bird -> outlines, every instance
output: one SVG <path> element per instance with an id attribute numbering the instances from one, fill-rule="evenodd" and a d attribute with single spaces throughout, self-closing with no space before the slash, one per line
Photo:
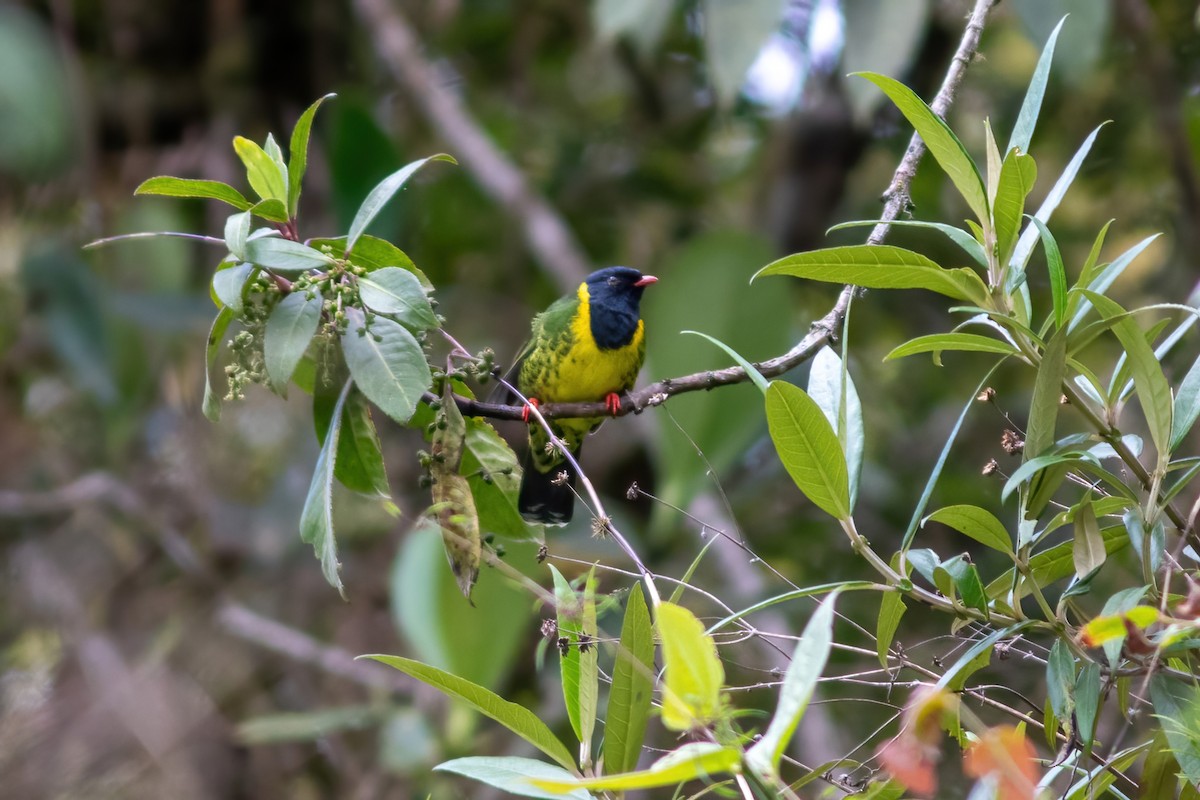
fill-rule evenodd
<path id="1" fill-rule="evenodd" d="M 549 439 L 543 426 L 529 419 L 529 407 L 542 403 L 603 401 L 612 415 L 620 413 L 620 395 L 632 389 L 645 357 L 645 332 L 639 309 L 644 289 L 659 279 L 630 267 L 614 266 L 591 272 L 574 293 L 566 294 L 533 318 L 531 339 L 516 360 L 517 387 L 527 402 L 524 417 L 528 423 L 529 445 L 523 459 L 523 472 L 517 507 L 525 521 L 560 526 L 571 520 L 574 504 L 575 468 L 558 449 L 549 447 Z M 549 426 L 578 460 L 584 437 L 603 423 L 603 418 L 552 419 Z"/>

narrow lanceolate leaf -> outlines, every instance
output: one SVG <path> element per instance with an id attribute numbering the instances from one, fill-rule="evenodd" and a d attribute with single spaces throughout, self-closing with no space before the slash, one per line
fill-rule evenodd
<path id="1" fill-rule="evenodd" d="M 931 154 L 956 187 L 981 224 L 986 224 L 990 219 L 985 187 L 977 167 L 958 138 L 941 117 L 936 114 L 907 86 L 889 77 L 875 73 L 854 73 L 874 83 L 884 91 L 922 138 Z"/>
<path id="2" fill-rule="evenodd" d="M 390 319 L 376 316 L 368 331 L 365 325 L 363 315 L 355 309 L 346 311 L 349 325 L 341 340 L 346 361 L 351 373 L 363 394 L 385 413 L 403 425 L 411 418 L 423 393 L 432 385 L 432 377 L 421 346 L 405 328 Z"/>
<path id="3" fill-rule="evenodd" d="M 477 512 L 467 479 L 458 472 L 465 445 L 466 423 L 451 394 L 450 382 L 446 381 L 431 446 L 430 467 L 432 506 L 441 530 L 445 552 L 460 590 L 468 600 L 479 573 L 482 551 L 482 540 Z"/>
<path id="4" fill-rule="evenodd" d="M 566 638 L 566 646 L 560 649 L 560 668 L 565 706 L 576 739 L 582 743 L 590 740 L 595 718 L 596 698 L 596 657 L 597 649 L 594 645 L 582 646 L 586 636 L 591 637 L 585 630 L 585 618 L 584 599 L 552 564 L 551 570 L 555 588 L 556 616 L 559 638 Z"/>
<path id="5" fill-rule="evenodd" d="M 1191 430 L 1200 414 L 1200 357 L 1198 357 L 1181 382 L 1174 400 L 1172 419 L 1172 427 L 1169 448 L 1172 453 L 1176 450 Z"/>
<path id="6" fill-rule="evenodd" d="M 1059 330 L 1047 342 L 1039 365 L 1030 406 L 1027 435 L 1022 462 L 1028 462 L 1041 455 L 1053 445 L 1057 416 L 1061 403 L 1063 379 L 1065 375 L 1067 334 L 1065 330 Z"/>
<path id="7" fill-rule="evenodd" d="M 958 246 L 980 266 L 986 268 L 988 264 L 987 257 L 982 245 L 969 233 L 957 227 L 943 223 L 918 220 L 889 220 L 886 224 L 895 227 L 903 227 L 924 228 L 940 232 Z M 850 227 L 875 226 L 884 222 L 883 220 L 858 220 L 841 223 L 830 228 L 828 233 Z"/>
<path id="8" fill-rule="evenodd" d="M 702 332 L 690 330 L 684 330 L 680 333 L 700 336 L 709 341 L 724 351 L 745 371 L 747 375 L 759 390 L 765 393 L 769 382 L 751 363 L 735 350 L 723 342 Z"/>
<path id="9" fill-rule="evenodd" d="M 236 136 L 233 141 L 234 149 L 246 168 L 248 182 L 262 200 L 277 200 L 286 205 L 287 199 L 286 177 L 280 164 L 274 159 L 258 144 L 241 136 Z"/>
<path id="10" fill-rule="evenodd" d="M 877 627 L 876 637 L 877 643 L 877 654 L 882 667 L 887 668 L 889 651 L 900 622 L 906 610 L 902 594 L 898 591 L 883 592 Z"/>
<path id="11" fill-rule="evenodd" d="M 1097 663 L 1089 661 L 1080 672 L 1077 678 L 1075 687 L 1077 732 L 1079 739 L 1083 744 L 1085 753 L 1091 751 L 1095 730 L 1095 724 L 1101 702 L 1100 691 L 1101 687 L 1100 668 Z"/>
<path id="12" fill-rule="evenodd" d="M 1068 540 L 1034 555 L 1030 560 L 1031 579 L 1043 588 L 1073 574 L 1073 542 Z M 1101 531 L 1106 554 L 1111 555 L 1127 546 L 1129 541 L 1123 526 L 1112 526 Z M 989 583 L 986 590 L 989 597 L 995 599 L 1003 596 L 1013 585 L 1015 575 L 1013 569 L 1009 571 Z"/>
<path id="13" fill-rule="evenodd" d="M 1104 296 L 1087 290 L 1085 296 L 1106 320 L 1122 317 L 1111 328 L 1125 350 L 1132 370 L 1137 396 L 1161 462 L 1165 463 L 1168 456 L 1172 425 L 1173 402 L 1169 383 L 1153 350 L 1134 321 L 1119 304 Z"/>
<path id="14" fill-rule="evenodd" d="M 742 754 L 741 749 L 708 742 L 688 743 L 667 754 L 643 771 L 610 775 L 568 782 L 563 782 L 532 778 L 531 784 L 550 791 L 564 792 L 582 789 L 590 789 L 621 792 L 631 790 L 672 786 L 696 779 L 710 780 L 719 778 L 724 774 L 738 771 L 738 767 Z"/>
<path id="15" fill-rule="evenodd" d="M 1046 224 L 1035 217 L 1031 217 L 1031 221 L 1038 229 L 1046 256 L 1049 279 L 1052 297 L 1053 313 L 1056 328 L 1060 328 L 1064 325 L 1067 306 L 1067 288 L 1065 270 L 1061 253 L 1056 241 Z"/>
<path id="16" fill-rule="evenodd" d="M 358 284 L 363 304 L 377 313 L 391 316 L 411 330 L 418 332 L 438 327 L 438 323 L 425 291 L 417 277 L 410 271 L 397 267 L 388 267 L 371 272 L 368 277 L 359 278 Z"/>
<path id="17" fill-rule="evenodd" d="M 996 254 L 998 263 L 1005 264 L 1010 256 L 1020 232 L 1026 200 L 1036 181 L 1037 171 L 1033 158 L 1023 152 L 1014 150 L 1008 153 L 1001 168 L 995 201 L 993 206 L 994 224 L 996 232 Z"/>
<path id="18" fill-rule="evenodd" d="M 839 520 L 848 518 L 850 514 L 849 484 L 846 460 L 836 434 L 828 420 L 813 400 L 801 389 L 785 382 L 776 381 L 770 384 L 766 396 L 766 412 L 770 434 L 782 462 L 799 489 L 818 507 Z"/>
<path id="19" fill-rule="evenodd" d="M 441 691 L 451 697 L 462 701 L 481 713 L 498 722 L 548 756 L 565 769 L 574 771 L 575 764 L 567 748 L 553 733 L 540 718 L 526 707 L 507 701 L 484 687 L 434 667 L 406 658 L 384 655 L 368 655 L 363 657 L 372 659 L 392 667 Z"/>
<path id="20" fill-rule="evenodd" d="M 1200 721 L 1200 691 L 1174 678 L 1158 674 L 1151 679 L 1151 696 L 1155 711 L 1167 740 L 1183 774 L 1192 786 L 1200 786 Z"/>
<path id="21" fill-rule="evenodd" d="M 1097 517 L 1090 501 L 1083 504 L 1076 513 L 1074 523 L 1073 554 L 1076 577 L 1082 578 L 1090 574 L 1104 563 L 1107 556 Z"/>
<path id="22" fill-rule="evenodd" d="M 343 388 L 333 412 L 331 424 L 320 452 L 301 515 L 300 530 L 302 540 L 312 545 L 320 561 L 325 578 L 345 598 L 345 593 L 339 573 L 340 566 L 334 536 L 332 513 L 332 493 L 334 477 L 334 468 L 340 431 L 340 423 L 345 400 L 352 387 L 352 383 L 348 381 Z"/>
<path id="23" fill-rule="evenodd" d="M 1157 233 L 1145 238 L 1126 250 L 1109 264 L 1100 268 L 1085 282 L 1084 278 L 1087 273 L 1081 274 L 1079 286 L 1099 294 L 1104 294 L 1132 262 L 1161 235 Z M 1069 305 L 1069 309 L 1073 309 L 1069 329 L 1074 330 L 1087 315 L 1092 306 L 1086 298 L 1086 292 L 1072 290 Z M 1097 237 L 1097 247 L 1101 242 L 1101 237 Z"/>
<path id="24" fill-rule="evenodd" d="M 670 730 L 685 731 L 704 727 L 717 719 L 721 710 L 720 692 L 724 683 L 724 670 L 713 639 L 705 633 L 703 626 L 689 610 L 665 601 L 657 607 L 657 629 L 662 645 L 664 672 L 662 707 L 663 724 Z"/>
<path id="25" fill-rule="evenodd" d="M 577 779 L 574 774 L 558 766 L 532 759 L 513 756 L 501 757 L 468 757 L 453 759 L 435 766 L 433 770 L 454 773 L 487 784 L 509 794 L 546 800 L 592 800 L 593 795 L 583 789 L 577 789 L 566 793 L 550 791 L 536 787 L 530 781 L 534 779 L 570 783 Z"/>
<path id="26" fill-rule="evenodd" d="M 296 367 L 309 345 L 320 323 L 323 301 L 319 294 L 314 291 L 311 299 L 305 291 L 297 291 L 289 294 L 278 303 L 268 319 L 264 334 L 263 347 L 264 360 L 272 390 L 286 397 L 286 388 Z"/>
<path id="27" fill-rule="evenodd" d="M 854 507 L 862 467 L 865 439 L 861 402 L 847 367 L 840 356 L 829 346 L 818 351 L 811 363 L 808 387 L 808 394 L 820 408 L 836 432 L 847 463 L 850 497 L 850 510 Z"/>
<path id="28" fill-rule="evenodd" d="M 287 209 L 289 217 L 294 219 L 298 212 L 298 204 L 303 178 L 306 171 L 309 139 L 312 125 L 316 112 L 323 102 L 336 96 L 331 93 L 323 96 L 308 107 L 298 120 L 292 132 L 289 148 Z"/>
<path id="29" fill-rule="evenodd" d="M 1009 343 L 986 336 L 964 333 L 930 334 L 915 338 L 895 348 L 885 356 L 884 361 L 892 360 L 926 352 L 939 353 L 943 351 L 964 351 L 997 353 L 1004 355 L 1013 355 L 1016 351 Z"/>
<path id="30" fill-rule="evenodd" d="M 349 228 L 345 249 L 347 253 L 352 251 L 358 239 L 386 204 L 404 185 L 411 176 L 425 164 L 435 161 L 443 161 L 453 164 L 458 164 L 454 158 L 446 154 L 439 154 L 412 162 L 387 177 L 371 190 L 360 206 Z"/>
<path id="31" fill-rule="evenodd" d="M 1054 28 L 1047 40 L 1031 79 L 1009 142 L 1008 150 L 1015 148 L 1027 153 L 1037 122 L 1049 75 L 1057 38 L 1066 16 Z"/>
<path id="32" fill-rule="evenodd" d="M 745 762 L 760 776 L 777 777 L 779 763 L 806 708 L 817 683 L 825 668 L 832 645 L 833 615 L 837 592 L 833 592 L 823 601 L 810 619 L 792 655 L 792 659 L 784 678 L 777 707 L 765 733 L 746 753 Z"/>
<path id="33" fill-rule="evenodd" d="M 136 195 L 153 195 L 203 199 L 215 199 L 226 203 L 242 211 L 249 209 L 252 205 L 239 191 L 225 183 L 208 180 L 187 179 L 165 176 L 159 176 L 148 179 L 138 186 L 134 193 Z"/>
<path id="34" fill-rule="evenodd" d="M 234 316 L 231 310 L 223 307 L 217 315 L 210 329 L 206 345 L 205 376 L 205 388 L 203 397 L 202 408 L 204 415 L 213 422 L 219 421 L 220 415 L 220 394 L 213 391 L 211 373 L 225 333 Z"/>
<path id="35" fill-rule="evenodd" d="M 251 220 L 251 212 L 240 212 L 227 218 L 224 234 L 225 243 L 230 253 L 239 260 L 245 260 L 244 248 L 250 230 Z"/>
<path id="36" fill-rule="evenodd" d="M 751 280 L 768 275 L 785 275 L 841 284 L 848 284 L 877 289 L 924 289 L 981 306 L 987 300 L 987 290 L 977 274 L 966 268 L 944 269 L 924 256 L 906 249 L 888 245 L 858 245 L 823 249 L 787 256 L 764 267 Z"/>
<path id="37" fill-rule="evenodd" d="M 942 523 L 997 551 L 1009 554 L 1013 553 L 1012 537 L 1003 523 L 990 512 L 977 506 L 967 505 L 956 505 L 939 509 L 928 516 L 923 522 L 933 521 Z"/>
<path id="38" fill-rule="evenodd" d="M 1055 715 L 1058 719 L 1069 720 L 1074 708 L 1074 688 L 1076 677 L 1074 659 L 1067 644 L 1061 639 L 1056 639 L 1047 661 L 1047 694 Z"/>
<path id="39" fill-rule="evenodd" d="M 326 269 L 334 263 L 332 258 L 302 243 L 273 236 L 250 240 L 246 243 L 245 250 L 247 258 L 257 265 L 285 274 L 291 274 L 316 269 Z"/>
<path id="40" fill-rule="evenodd" d="M 606 773 L 620 773 L 630 771 L 636 766 L 641 750 L 652 700 L 654 671 L 654 644 L 652 622 L 639 584 L 635 584 L 629 594 L 619 644 L 615 661 L 604 729 L 604 762 Z"/>

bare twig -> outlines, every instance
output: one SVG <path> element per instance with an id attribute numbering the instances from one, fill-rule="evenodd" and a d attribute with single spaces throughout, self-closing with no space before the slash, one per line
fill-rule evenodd
<path id="1" fill-rule="evenodd" d="M 573 290 L 590 270 L 589 261 L 564 221 L 530 185 L 523 175 L 471 117 L 456 94 L 447 87 L 423 55 L 418 37 L 395 4 L 384 0 L 355 0 L 354 5 L 363 26 L 373 39 L 374 48 L 394 78 L 405 87 L 411 99 L 479 185 L 500 205 L 516 217 L 534 256 L 544 271 L 554 279 L 563 291 Z"/>

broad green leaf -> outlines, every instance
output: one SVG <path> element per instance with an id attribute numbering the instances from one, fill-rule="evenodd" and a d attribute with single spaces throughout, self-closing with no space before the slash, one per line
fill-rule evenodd
<path id="1" fill-rule="evenodd" d="M 1038 473 L 1047 470 L 1063 465 L 1078 466 L 1084 463 L 1081 453 L 1073 452 L 1068 452 L 1036 457 L 1025 462 L 1010 475 L 1003 488 L 1001 494 L 1002 501 L 1006 501 L 1013 491 Z"/>
<path id="2" fill-rule="evenodd" d="M 779 700 L 769 725 L 759 740 L 746 752 L 745 762 L 757 774 L 764 777 L 778 776 L 779 763 L 806 708 L 813 692 L 825 668 L 832 647 L 833 614 L 838 592 L 833 592 L 822 602 L 812 616 L 795 648 L 781 687 Z"/>
<path id="3" fill-rule="evenodd" d="M 284 203 L 280 200 L 272 198 L 272 199 L 263 200 L 253 205 L 249 211 L 252 214 L 273 222 L 284 223 L 288 221 L 287 211 Z"/>
<path id="4" fill-rule="evenodd" d="M 205 374 L 205 388 L 203 397 L 202 408 L 204 414 L 210 421 L 217 422 L 220 417 L 220 411 L 221 395 L 213 391 L 211 380 L 211 373 L 225 333 L 233 318 L 233 312 L 227 307 L 221 309 L 215 318 L 209 332 L 206 345 Z"/>
<path id="5" fill-rule="evenodd" d="M 662 722 L 669 730 L 686 731 L 703 727 L 715 721 L 721 713 L 721 692 L 724 682 L 724 670 L 714 641 L 696 617 L 684 607 L 665 602 L 656 607 L 657 628 L 662 647 L 664 674 L 662 694 Z"/>
<path id="6" fill-rule="evenodd" d="M 462 701 L 476 710 L 501 724 L 548 756 L 565 769 L 573 772 L 576 766 L 567 748 L 535 713 L 523 706 L 505 700 L 498 695 L 479 685 L 437 668 L 406 658 L 384 655 L 366 655 L 359 658 L 370 658 L 392 667 L 443 692 L 451 697 Z"/>
<path id="7" fill-rule="evenodd" d="M 322 298 L 314 290 L 311 297 L 306 291 L 297 291 L 287 295 L 276 305 L 267 321 L 263 341 L 263 357 L 272 389 L 278 394 L 286 397 L 286 388 L 297 365 L 307 349 L 319 326 L 323 304 Z"/>
<path id="8" fill-rule="evenodd" d="M 1047 342 L 1037 371 L 1028 418 L 1028 427 L 1022 461 L 1026 464 L 1043 455 L 1053 446 L 1057 418 L 1061 402 L 1063 381 L 1066 373 L 1066 351 L 1067 335 L 1065 330 L 1059 330 Z"/>
<path id="9" fill-rule="evenodd" d="M 931 154 L 953 183 L 979 221 L 985 223 L 990 220 L 986 191 L 978 169 L 958 138 L 941 117 L 937 115 L 907 86 L 889 77 L 875 73 L 854 73 L 874 83 L 884 91 L 922 138 Z"/>
<path id="10" fill-rule="evenodd" d="M 946 525 L 995 550 L 1008 554 L 1013 554 L 1012 538 L 1004 524 L 988 511 L 977 506 L 967 505 L 956 505 L 942 508 L 929 515 L 922 523 L 933 521 Z"/>
<path id="11" fill-rule="evenodd" d="M 640 585 L 635 583 L 629 594 L 614 666 L 604 729 L 604 763 L 606 772 L 615 773 L 627 772 L 636 766 L 642 747 L 653 694 L 654 670 L 654 641 L 652 624 Z"/>
<path id="12" fill-rule="evenodd" d="M 1034 581 L 1043 588 L 1074 573 L 1073 548 L 1073 541 L 1066 541 L 1035 554 L 1030 560 L 1029 566 Z M 1106 554 L 1110 555 L 1121 550 L 1128 545 L 1128 537 L 1122 525 L 1107 527 L 1101 531 Z M 995 599 L 1003 596 L 1013 585 L 1015 577 L 1013 569 L 988 584 L 987 593 L 990 598 Z"/>
<path id="13" fill-rule="evenodd" d="M 208 180 L 187 179 L 165 176 L 159 176 L 148 179 L 138 186 L 134 193 L 136 195 L 153 195 L 177 197 L 220 200 L 242 211 L 248 210 L 252 204 L 236 189 L 224 183 Z"/>
<path id="14" fill-rule="evenodd" d="M 597 656 L 598 652 L 595 613 L 595 588 L 594 567 L 585 579 L 585 587 L 590 586 L 590 603 L 588 588 L 580 595 L 554 566 L 550 565 L 555 587 L 558 634 L 568 640 L 568 646 L 560 651 L 560 662 L 564 699 L 572 729 L 580 743 L 581 761 L 590 761 L 591 753 L 590 745 L 596 717 L 598 684 Z M 585 640 L 589 646 L 582 646 Z"/>
<path id="15" fill-rule="evenodd" d="M 341 339 L 343 352 L 351 374 L 365 396 L 391 418 L 403 424 L 411 418 L 423 394 L 432 385 L 432 377 L 421 346 L 402 325 L 384 317 L 376 317 L 368 330 L 362 314 L 353 308 L 346 311 L 349 322 L 347 330 Z"/>
<path id="16" fill-rule="evenodd" d="M 1154 606 L 1135 606 L 1127 611 L 1115 614 L 1109 614 L 1093 617 L 1080 631 L 1080 640 L 1086 647 L 1099 647 L 1118 640 L 1124 640 L 1127 635 L 1126 620 L 1141 630 L 1159 621 L 1159 612 Z"/>
<path id="17" fill-rule="evenodd" d="M 877 289 L 925 289 L 959 300 L 981 305 L 987 301 L 987 290 L 977 273 L 965 268 L 944 269 L 921 254 L 891 245 L 856 245 L 821 249 L 787 256 L 775 261 L 758 271 L 752 280 L 769 275 L 785 275 L 841 284 L 848 284 Z"/>
<path id="18" fill-rule="evenodd" d="M 1056 42 L 1064 21 L 1065 16 L 1055 27 L 1046 41 L 1031 79 L 1016 122 L 1011 135 L 1007 150 L 1011 151 L 1015 148 L 1023 152 L 1028 152 L 1032 135 L 1035 130 L 1048 80 Z"/>
<path id="19" fill-rule="evenodd" d="M 359 238 L 386 204 L 404 185 L 413 174 L 428 162 L 442 161 L 457 165 L 455 158 L 445 154 L 438 154 L 430 157 L 414 161 L 385 178 L 369 193 L 360 206 L 350 226 L 345 247 L 346 252 L 353 251 Z"/>
<path id="20" fill-rule="evenodd" d="M 1089 498 L 1084 502 L 1075 515 L 1073 538 L 1073 557 L 1076 576 L 1082 579 L 1103 565 L 1107 557 L 1103 538 L 1101 534 L 1098 520 Z"/>
<path id="21" fill-rule="evenodd" d="M 332 258 L 302 243 L 273 236 L 249 240 L 245 248 L 247 258 L 255 264 L 283 274 L 293 274 L 315 269 L 320 270 L 326 269 L 334 263 Z"/>
<path id="22" fill-rule="evenodd" d="M 287 209 L 289 218 L 295 219 L 298 213 L 298 203 L 301 192 L 302 182 L 307 166 L 308 147 L 311 129 L 316 112 L 323 102 L 336 96 L 332 93 L 323 96 L 310 105 L 301 116 L 293 129 L 289 147 Z"/>
<path id="23" fill-rule="evenodd" d="M 993 206 L 994 221 L 996 232 L 996 255 L 998 263 L 1006 264 L 1020 232 L 1026 200 L 1036 181 L 1037 169 L 1033 158 L 1022 151 L 1010 150 L 1001 167 L 996 196 Z"/>
<path id="24" fill-rule="evenodd" d="M 855 504 L 862 467 L 865 439 L 861 403 L 852 379 L 841 357 L 829 346 L 819 350 L 812 360 L 809 375 L 808 394 L 820 408 L 836 432 L 847 463 L 850 501 L 849 507 L 852 511 Z"/>
<path id="25" fill-rule="evenodd" d="M 1067 288 L 1065 270 L 1061 253 L 1056 240 L 1046 224 L 1035 217 L 1030 217 L 1031 221 L 1038 229 L 1046 256 L 1053 307 L 1053 317 L 1056 329 L 1062 328 L 1065 321 L 1067 305 Z"/>
<path id="26" fill-rule="evenodd" d="M 848 476 L 845 456 L 833 428 L 814 401 L 800 388 L 786 382 L 776 381 L 771 383 L 766 394 L 766 413 L 770 434 L 782 462 L 798 487 L 815 505 L 838 520 L 850 517 Z"/>
<path id="27" fill-rule="evenodd" d="M 887 668 L 888 664 L 888 654 L 901 620 L 906 610 L 902 593 L 898 590 L 883 593 L 876 631 L 877 653 L 882 667 Z"/>
<path id="28" fill-rule="evenodd" d="M 363 304 L 377 313 L 388 315 L 415 333 L 439 327 L 437 320 L 421 282 L 412 272 L 398 267 L 385 267 L 357 280 Z"/>
<path id="29" fill-rule="evenodd" d="M 985 618 L 990 617 L 988 606 L 988 599 L 976 567 L 963 554 L 946 560 L 939 567 L 949 573 L 954 583 L 954 587 L 964 604 L 969 608 L 973 608 L 982 612 Z"/>
<path id="30" fill-rule="evenodd" d="M 1090 661 L 1083 666 L 1076 680 L 1075 688 L 1077 733 L 1079 740 L 1083 743 L 1085 752 L 1091 751 L 1095 730 L 1095 724 L 1101 700 L 1101 685 L 1100 668 L 1097 663 Z"/>
<path id="31" fill-rule="evenodd" d="M 727 773 L 737 772 L 742 754 L 741 749 L 708 742 L 696 742 L 683 745 L 659 759 L 645 771 L 617 774 L 569 782 L 538 779 L 532 779 L 532 784 L 551 791 L 567 792 L 582 789 L 591 789 L 613 791 L 623 791 L 671 786 L 695 779 L 711 779 Z"/>
<path id="32" fill-rule="evenodd" d="M 213 293 L 222 304 L 231 310 L 234 315 L 240 317 L 243 312 L 243 300 L 245 284 L 255 270 L 254 265 L 247 263 L 238 263 L 217 270 L 214 274 L 212 280 Z"/>
<path id="33" fill-rule="evenodd" d="M 383 239 L 368 235 L 362 235 L 357 242 L 352 256 L 349 260 L 357 266 L 363 267 L 370 272 L 389 267 L 398 267 L 414 273 L 427 290 L 435 288 L 422 271 L 417 268 L 408 255 L 393 244 Z M 327 248 L 331 255 L 338 258 L 345 257 L 346 237 L 311 239 L 309 245 L 323 251 Z"/>
<path id="34" fill-rule="evenodd" d="M 1172 427 L 1173 400 L 1170 387 L 1152 348 L 1147 342 L 1135 322 L 1120 305 L 1104 296 L 1091 291 L 1085 291 L 1085 295 L 1105 320 L 1119 319 L 1111 328 L 1126 352 L 1131 366 L 1139 404 L 1142 409 L 1161 463 L 1165 463 L 1169 454 L 1169 444 Z"/>
<path id="35" fill-rule="evenodd" d="M 239 261 L 245 260 L 245 244 L 250 231 L 251 217 L 250 212 L 241 212 L 227 217 L 224 232 L 224 239 L 229 252 Z"/>
<path id="36" fill-rule="evenodd" d="M 582 788 L 567 792 L 553 791 L 538 788 L 531 783 L 533 779 L 558 782 L 564 784 L 576 781 L 575 774 L 558 766 L 527 758 L 509 756 L 505 757 L 468 757 L 453 759 L 437 765 L 433 769 L 437 771 L 454 773 L 489 785 L 509 794 L 546 800 L 590 800 L 594 796 Z"/>
<path id="37" fill-rule="evenodd" d="M 1191 430 L 1200 414 L 1200 356 L 1194 362 L 1180 383 L 1174 401 L 1172 417 L 1172 427 L 1168 451 L 1174 452 Z"/>
<path id="38" fill-rule="evenodd" d="M 1047 695 L 1056 717 L 1069 721 L 1074 708 L 1074 691 L 1076 676 L 1074 659 L 1068 646 L 1062 639 L 1056 639 L 1049 653 L 1046 672 L 1047 688 Z"/>
<path id="39" fill-rule="evenodd" d="M 491 424 L 480 418 L 466 418 L 467 434 L 461 472 L 466 475 L 474 497 L 482 531 L 516 539 L 524 539 L 530 536 L 531 526 L 523 520 L 518 510 L 520 471 L 516 455 Z"/>
<path id="40" fill-rule="evenodd" d="M 1200 722 L 1200 691 L 1176 679 L 1157 673 L 1151 678 L 1150 691 L 1155 711 L 1173 753 L 1187 781 L 1194 786 L 1200 786 Z"/>
<path id="41" fill-rule="evenodd" d="M 347 488 L 353 491 L 385 498 L 390 494 L 380 443 L 371 415 L 370 405 L 356 387 L 350 393 L 344 406 L 335 467 L 335 478 Z M 329 428 L 340 382 L 331 384 L 334 391 L 329 391 L 324 381 L 317 379 L 313 394 L 313 419 L 318 440 L 323 443 Z"/>
<path id="42" fill-rule="evenodd" d="M 277 200 L 286 205 L 288 196 L 287 191 L 287 178 L 280 164 L 274 159 L 258 144 L 241 136 L 235 136 L 233 142 L 234 149 L 246 168 L 248 182 L 262 200 Z"/>
<path id="43" fill-rule="evenodd" d="M 923 228 L 937 231 L 941 233 L 957 245 L 980 266 L 986 268 L 988 264 L 987 257 L 982 245 L 970 234 L 960 228 L 943 223 L 918 220 L 890 220 L 885 223 L 893 227 L 906 227 Z M 838 224 L 828 229 L 827 233 L 851 227 L 874 226 L 884 223 L 884 220 L 858 220 Z"/>
<path id="44" fill-rule="evenodd" d="M 735 361 L 744 370 L 751 381 L 765 394 L 768 384 L 767 379 L 746 359 L 729 346 L 714 337 L 698 331 L 690 330 L 685 330 L 680 333 L 700 336 L 709 341 L 721 349 Z"/>
<path id="45" fill-rule="evenodd" d="M 337 551 L 334 536 L 332 510 L 332 495 L 335 461 L 338 445 L 342 412 L 346 399 L 352 387 L 352 383 L 347 381 L 333 410 L 332 419 L 324 444 L 321 448 L 300 518 L 300 532 L 302 540 L 312 545 L 320 561 L 325 578 L 345 598 L 345 592 L 339 574 L 340 565 L 337 559 Z"/>

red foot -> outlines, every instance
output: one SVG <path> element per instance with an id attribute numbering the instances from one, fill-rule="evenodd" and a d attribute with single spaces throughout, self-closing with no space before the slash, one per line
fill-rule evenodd
<path id="1" fill-rule="evenodd" d="M 522 420 L 527 423 L 529 420 L 531 409 L 536 408 L 540 406 L 540 402 L 537 398 L 529 397 L 522 411 Z"/>
<path id="2" fill-rule="evenodd" d="M 621 407 L 621 401 L 619 395 L 616 393 L 608 393 L 604 400 L 606 408 L 611 415 L 615 417 L 620 413 Z"/>

